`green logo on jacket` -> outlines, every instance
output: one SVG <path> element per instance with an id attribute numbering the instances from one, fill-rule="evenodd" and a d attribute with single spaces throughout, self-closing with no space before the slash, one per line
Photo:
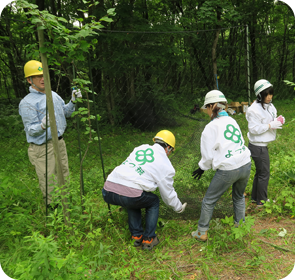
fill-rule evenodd
<path id="1" fill-rule="evenodd" d="M 138 165 L 143 165 L 147 162 L 149 162 L 150 163 L 154 161 L 154 156 L 153 158 L 154 153 L 152 149 L 149 148 L 145 150 L 140 150 L 136 152 L 136 155 L 135 160 L 138 162 L 142 162 Z"/>
<path id="2" fill-rule="evenodd" d="M 225 139 L 229 140 L 235 143 L 237 143 L 241 142 L 240 146 L 241 144 L 242 146 L 241 132 L 236 128 L 233 125 L 229 124 L 226 126 L 226 130 L 224 131 L 224 135 Z"/>

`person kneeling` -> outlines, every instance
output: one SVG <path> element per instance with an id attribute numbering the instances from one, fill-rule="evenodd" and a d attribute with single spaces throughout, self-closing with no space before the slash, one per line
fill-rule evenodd
<path id="1" fill-rule="evenodd" d="M 114 205 L 119 205 L 127 209 L 129 229 L 133 240 L 136 247 L 142 245 L 142 249 L 146 250 L 150 250 L 160 242 L 155 233 L 159 214 L 159 199 L 157 195 L 153 193 L 158 186 L 163 201 L 177 213 L 182 213 L 185 209 L 187 203 L 181 203 L 173 186 L 173 179 L 175 171 L 168 157 L 175 148 L 175 137 L 169 130 L 161 130 L 153 139 L 155 145 L 144 144 L 135 148 L 132 152 L 122 164 L 118 166 L 109 174 L 102 190 L 102 194 L 105 202 Z M 142 225 L 141 208 L 146 210 L 146 226 L 144 231 Z"/>

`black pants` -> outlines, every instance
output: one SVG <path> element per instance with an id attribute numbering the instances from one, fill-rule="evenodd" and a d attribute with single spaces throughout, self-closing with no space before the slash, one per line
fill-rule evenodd
<path id="1" fill-rule="evenodd" d="M 251 152 L 251 156 L 255 163 L 256 171 L 253 182 L 252 193 L 251 198 L 257 202 L 257 204 L 262 200 L 266 201 L 267 199 L 267 195 L 268 183 L 270 175 L 270 164 L 268 151 L 268 147 L 266 146 L 256 146 L 250 143 L 249 143 L 248 147 Z"/>

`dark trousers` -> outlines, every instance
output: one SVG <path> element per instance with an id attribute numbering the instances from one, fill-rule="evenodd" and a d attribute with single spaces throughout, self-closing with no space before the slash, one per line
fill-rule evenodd
<path id="1" fill-rule="evenodd" d="M 270 174 L 270 163 L 268 151 L 268 147 L 266 146 L 256 146 L 250 143 L 249 143 L 248 147 L 251 152 L 251 156 L 254 161 L 256 169 L 256 171 L 253 182 L 252 193 L 252 200 L 254 200 L 258 203 L 262 200 L 266 201 L 267 199 L 267 193 L 268 185 Z"/>
<path id="2" fill-rule="evenodd" d="M 124 196 L 111 192 L 109 192 L 102 188 L 102 194 L 105 201 L 106 202 L 113 205 L 119 205 L 126 208 L 128 215 L 128 219 L 129 229 L 132 236 L 138 236 L 143 235 L 144 238 L 152 237 L 153 239 L 156 235 L 156 230 L 159 212 L 159 200 L 158 196 L 150 192 L 143 191 L 141 197 L 128 197 Z M 145 208 L 146 212 L 146 217 L 145 215 L 146 223 L 145 231 L 142 226 L 142 220 L 141 209 Z"/>

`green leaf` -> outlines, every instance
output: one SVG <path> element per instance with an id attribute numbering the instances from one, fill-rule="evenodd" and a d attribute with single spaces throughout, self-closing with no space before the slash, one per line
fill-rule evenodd
<path id="1" fill-rule="evenodd" d="M 83 39 L 80 43 L 80 49 L 85 52 L 87 52 L 89 48 L 90 44 L 84 40 Z"/>
<path id="2" fill-rule="evenodd" d="M 62 17 L 60 17 L 56 18 L 60 21 L 67 23 L 68 23 L 68 19 L 67 21 L 66 19 Z"/>
<path id="3" fill-rule="evenodd" d="M 111 8 L 107 10 L 107 14 L 111 16 L 115 16 L 116 15 L 115 10 L 115 8 Z"/>
<path id="4" fill-rule="evenodd" d="M 104 17 L 100 19 L 100 21 L 111 22 L 113 22 L 113 19 L 106 17 Z"/>
<path id="5" fill-rule="evenodd" d="M 32 18 L 31 22 L 35 24 L 40 23 L 42 23 L 42 20 L 37 17 L 33 17 L 35 18 Z"/>

